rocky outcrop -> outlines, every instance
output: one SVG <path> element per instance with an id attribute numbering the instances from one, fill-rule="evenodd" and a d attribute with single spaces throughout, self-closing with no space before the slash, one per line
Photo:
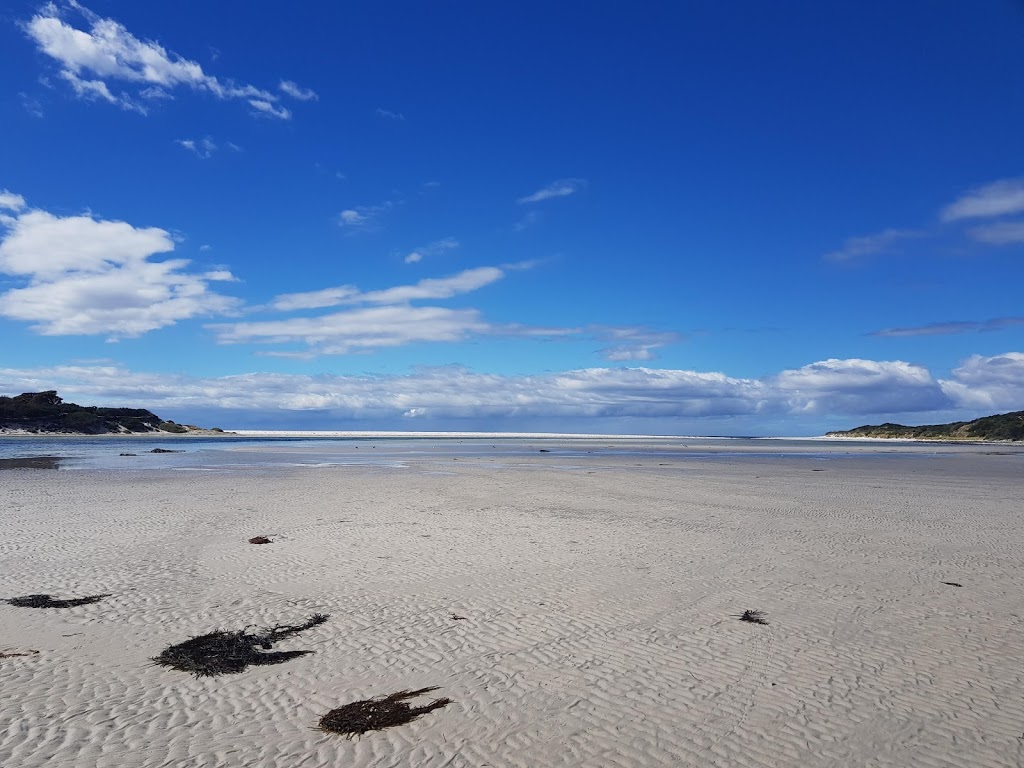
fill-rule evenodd
<path id="1" fill-rule="evenodd" d="M 13 397 L 0 396 L 0 432 L 24 432 L 38 434 L 120 434 L 173 433 L 182 434 L 206 431 L 168 421 L 145 409 L 96 407 L 64 402 L 57 392 L 51 391 L 26 393 Z"/>

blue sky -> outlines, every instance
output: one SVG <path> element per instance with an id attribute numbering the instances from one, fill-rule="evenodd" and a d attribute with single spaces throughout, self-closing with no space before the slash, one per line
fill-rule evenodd
<path id="1" fill-rule="evenodd" d="M 1023 137 L 1024 4 L 1013 2 L 793 3 L 327 3 L 286 9 L 257 2 L 153 4 L 96 0 L 88 5 L 8 3 L 0 19 L 0 334 L 0 393 L 53 388 L 82 403 L 148 406 L 165 417 L 242 427 L 444 430 L 482 429 L 685 434 L 805 434 L 876 421 L 930 422 L 1024 408 L 1024 172 Z"/>

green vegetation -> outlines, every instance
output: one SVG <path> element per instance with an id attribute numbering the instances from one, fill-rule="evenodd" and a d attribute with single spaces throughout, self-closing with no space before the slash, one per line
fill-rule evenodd
<path id="1" fill-rule="evenodd" d="M 186 428 L 171 421 L 165 421 L 167 422 L 162 422 L 158 425 L 158 429 L 165 432 L 180 434 L 186 433 L 188 431 Z"/>
<path id="2" fill-rule="evenodd" d="M 54 390 L 34 393 L 26 393 L 13 397 L 0 396 L 0 429 L 21 430 L 37 433 L 73 433 L 96 434 L 129 432 L 134 433 L 148 433 L 157 431 L 157 425 L 165 422 L 150 411 L 143 409 L 119 408 L 106 408 L 65 403 Z"/>
<path id="3" fill-rule="evenodd" d="M 1024 441 L 1024 410 L 1010 413 L 987 416 L 967 422 L 956 422 L 938 425 L 908 426 L 891 423 L 886 423 L 879 425 L 866 425 L 845 431 L 828 432 L 827 437 L 861 437 L 903 439 L 948 440 L 971 441 Z"/>

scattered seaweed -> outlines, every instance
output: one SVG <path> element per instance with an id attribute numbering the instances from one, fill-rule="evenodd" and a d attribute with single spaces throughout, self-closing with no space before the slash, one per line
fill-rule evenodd
<path id="1" fill-rule="evenodd" d="M 169 453 L 179 453 L 184 452 L 183 450 L 169 449 L 159 448 L 155 448 L 150 451 L 150 453 L 164 454 Z"/>
<path id="2" fill-rule="evenodd" d="M 944 581 L 940 583 L 947 585 L 955 587 L 961 587 L 964 586 L 960 583 L 948 581 Z"/>
<path id="3" fill-rule="evenodd" d="M 267 537 L 263 536 L 256 536 L 249 539 L 248 543 L 256 545 L 268 544 L 273 543 L 271 539 Z"/>
<path id="4" fill-rule="evenodd" d="M 56 599 L 47 594 L 36 594 L 12 598 L 6 601 L 12 606 L 30 608 L 68 608 L 95 603 L 111 595 L 108 593 L 88 596 L 80 598 L 62 599 Z"/>
<path id="5" fill-rule="evenodd" d="M 218 675 L 239 673 L 251 666 L 273 665 L 312 653 L 307 650 L 264 653 L 272 648 L 273 644 L 293 635 L 324 623 L 330 617 L 322 614 L 314 614 L 310 619 L 299 625 L 279 625 L 258 631 L 250 632 L 245 629 L 237 631 L 217 631 L 194 637 L 184 642 L 170 646 L 152 660 L 157 665 L 192 673 L 197 677 L 210 677 Z"/>
<path id="6" fill-rule="evenodd" d="M 428 687 L 416 690 L 405 690 L 383 697 L 354 702 L 332 710 L 322 717 L 319 722 L 319 729 L 325 732 L 343 734 L 350 738 L 372 731 L 409 723 L 424 714 L 445 706 L 452 701 L 447 698 L 439 698 L 424 705 L 416 707 L 409 705 L 405 700 L 437 690 L 437 687 Z"/>
<path id="7" fill-rule="evenodd" d="M 741 621 L 763 625 L 767 625 L 768 623 L 765 613 L 759 610 L 755 610 L 747 609 L 738 617 Z"/>
<path id="8" fill-rule="evenodd" d="M 458 621 L 467 620 L 467 617 L 459 615 L 455 613 L 451 613 L 450 615 L 450 619 L 454 621 Z"/>

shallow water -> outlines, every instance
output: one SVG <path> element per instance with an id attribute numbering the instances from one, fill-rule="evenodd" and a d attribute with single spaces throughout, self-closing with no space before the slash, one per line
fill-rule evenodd
<path id="1" fill-rule="evenodd" d="M 59 461 L 45 461 L 46 467 L 67 470 L 99 469 L 207 471 L 254 470 L 275 467 L 367 466 L 397 468 L 448 461 L 493 462 L 497 465 L 531 464 L 567 469 L 592 468 L 607 460 L 620 464 L 633 458 L 648 465 L 653 461 L 737 459 L 796 458 L 819 462 L 866 456 L 916 459 L 962 453 L 996 453 L 1024 457 L 1024 446 L 886 441 L 828 441 L 817 439 L 701 438 L 513 437 L 492 438 L 379 436 L 369 437 L 134 436 L 5 436 L 0 439 L 0 468 L 23 468 L 32 466 L 41 457 L 57 457 Z"/>

